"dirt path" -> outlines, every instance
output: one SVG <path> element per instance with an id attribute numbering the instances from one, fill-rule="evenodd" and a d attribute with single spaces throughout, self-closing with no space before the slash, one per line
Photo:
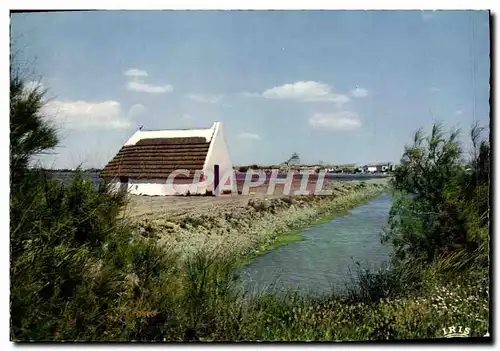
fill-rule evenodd
<path id="1" fill-rule="evenodd" d="M 247 206 L 250 199 L 269 199 L 286 197 L 282 194 L 283 186 L 277 186 L 273 195 L 266 195 L 267 185 L 263 185 L 252 189 L 249 195 L 224 195 L 215 197 L 209 196 L 144 196 L 130 195 L 130 200 L 126 212 L 129 217 L 137 218 L 145 215 L 149 217 L 161 216 L 166 214 L 173 218 L 186 215 L 197 215 L 208 214 L 213 215 L 219 213 L 241 209 Z M 349 184 L 354 184 L 358 181 L 333 182 L 325 181 L 325 188 L 329 188 L 333 183 L 340 187 Z M 385 183 L 387 180 L 369 180 L 365 183 Z M 291 194 L 300 187 L 300 183 L 294 184 L 290 193 Z M 315 182 L 313 182 L 307 187 L 311 192 L 314 190 Z"/>
<path id="2" fill-rule="evenodd" d="M 267 184 L 257 187 L 253 187 L 248 195 L 224 195 L 215 197 L 199 196 L 171 196 L 167 197 L 157 196 L 141 196 L 131 195 L 128 214 L 132 217 L 146 215 L 163 214 L 167 213 L 171 216 L 177 217 L 178 215 L 189 214 L 197 215 L 207 213 L 218 213 L 245 207 L 250 199 L 270 199 L 283 197 L 284 185 L 277 185 L 272 195 L 267 195 L 268 185 Z M 300 182 L 293 182 L 290 195 L 300 188 Z M 310 192 L 314 191 L 317 182 L 310 182 L 307 188 Z M 330 181 L 325 181 L 325 187 L 329 186 Z"/>

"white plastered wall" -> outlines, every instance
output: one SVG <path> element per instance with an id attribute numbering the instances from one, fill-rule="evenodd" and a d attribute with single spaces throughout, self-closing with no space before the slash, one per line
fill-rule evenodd
<path id="1" fill-rule="evenodd" d="M 167 179 L 131 179 L 129 182 L 128 190 L 130 194 L 139 195 L 162 196 L 183 195 L 189 192 L 191 194 L 204 193 L 206 189 L 202 185 L 198 184 L 176 184 L 175 179 L 173 183 L 167 184 Z"/>
<path id="2" fill-rule="evenodd" d="M 174 181 L 173 184 L 167 184 L 167 179 L 129 179 L 129 183 L 127 185 L 127 192 L 134 195 L 163 196 L 183 195 L 188 193 L 191 194 L 205 194 L 207 188 L 206 184 L 201 183 L 189 184 L 180 184 Z M 119 191 L 123 185 L 123 184 L 117 181 L 111 182 L 111 190 L 115 191 Z"/>

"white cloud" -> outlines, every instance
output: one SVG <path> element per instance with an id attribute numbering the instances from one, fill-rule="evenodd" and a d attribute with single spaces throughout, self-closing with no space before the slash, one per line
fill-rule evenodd
<path id="1" fill-rule="evenodd" d="M 274 87 L 263 92 L 261 97 L 271 99 L 295 100 L 309 102 L 333 102 L 341 105 L 351 100 L 348 96 L 341 94 L 336 94 L 331 92 L 331 88 L 326 84 L 313 81 L 299 81 L 291 84 L 285 84 L 281 86 Z"/>
<path id="2" fill-rule="evenodd" d="M 437 87 L 433 87 L 429 88 L 429 91 L 432 92 L 437 92 L 441 91 L 441 89 Z"/>
<path id="3" fill-rule="evenodd" d="M 261 139 L 261 138 L 258 134 L 243 132 L 238 135 L 239 138 L 244 139 Z"/>
<path id="4" fill-rule="evenodd" d="M 68 129 L 87 129 L 91 128 L 110 129 L 118 129 L 131 127 L 133 125 L 131 118 L 137 116 L 138 110 L 144 110 L 144 106 L 140 105 L 135 105 L 131 107 L 128 114 L 124 113 L 119 102 L 111 100 L 99 102 L 81 101 L 83 100 L 71 101 L 51 100 L 44 106 L 43 111 L 46 116 L 53 119 L 57 123 Z"/>
<path id="5" fill-rule="evenodd" d="M 145 71 L 134 68 L 131 68 L 124 72 L 124 75 L 131 77 L 144 77 L 148 76 L 148 73 Z"/>
<path id="6" fill-rule="evenodd" d="M 463 114 L 463 110 L 459 109 L 460 110 L 456 110 L 455 113 L 457 115 L 462 115 Z"/>
<path id="7" fill-rule="evenodd" d="M 192 100 L 197 102 L 211 104 L 217 104 L 221 102 L 224 96 L 220 95 L 202 94 L 188 94 L 187 97 Z"/>
<path id="8" fill-rule="evenodd" d="M 129 81 L 127 85 L 127 89 L 132 91 L 150 93 L 167 93 L 173 91 L 173 87 L 170 85 L 156 86 L 158 85 L 152 85 L 142 82 L 138 80 L 131 80 L 133 81 Z"/>
<path id="9" fill-rule="evenodd" d="M 356 88 L 350 91 L 352 96 L 357 97 L 364 97 L 368 95 L 368 90 L 363 88 L 356 87 Z"/>
<path id="10" fill-rule="evenodd" d="M 310 126 L 314 129 L 328 130 L 333 131 L 347 131 L 356 130 L 360 128 L 362 124 L 358 117 L 357 113 L 350 111 L 340 111 L 340 112 L 325 114 L 321 113 L 317 113 L 310 117 L 308 121 Z"/>

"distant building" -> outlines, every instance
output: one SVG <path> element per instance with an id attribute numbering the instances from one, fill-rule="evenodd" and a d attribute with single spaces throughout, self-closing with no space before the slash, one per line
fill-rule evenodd
<path id="1" fill-rule="evenodd" d="M 378 171 L 379 170 L 377 166 L 369 165 L 366 168 L 366 173 L 374 173 Z"/>

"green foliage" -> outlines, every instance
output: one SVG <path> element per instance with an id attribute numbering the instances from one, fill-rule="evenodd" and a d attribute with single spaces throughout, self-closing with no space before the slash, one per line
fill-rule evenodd
<path id="1" fill-rule="evenodd" d="M 346 287 L 346 299 L 352 303 L 373 303 L 385 299 L 400 297 L 407 297 L 411 295 L 422 291 L 421 270 L 417 267 L 409 265 L 392 265 L 387 264 L 377 267 L 372 268 L 363 266 L 357 261 L 355 273 L 351 272 L 351 280 Z"/>
<path id="2" fill-rule="evenodd" d="M 81 177 L 76 177 L 71 185 L 66 186 L 45 178 L 29 197 L 33 202 L 23 211 L 11 211 L 14 227 L 11 233 L 11 294 L 12 338 L 24 340 L 88 340 L 115 337 L 121 332 L 121 318 L 126 318 L 120 306 L 126 296 L 130 296 L 135 304 L 144 299 L 151 302 L 147 292 L 151 290 L 156 294 L 157 284 L 168 266 L 164 261 L 165 254 L 152 243 L 133 236 L 126 223 L 118 219 L 118 212 L 124 202 L 124 194 L 112 194 L 104 186 L 94 191 L 92 184 Z M 132 286 L 129 282 L 131 276 L 138 277 L 137 285 Z M 18 206 L 24 200 L 18 198 L 10 206 Z"/>
<path id="3" fill-rule="evenodd" d="M 154 243 L 133 235 L 129 225 L 118 215 L 126 202 L 125 193 L 113 193 L 104 183 L 97 189 L 78 172 L 71 185 L 64 185 L 52 179 L 49 172 L 27 168 L 33 157 L 55 147 L 58 139 L 55 130 L 40 113 L 44 103 L 44 93 L 38 89 L 27 90 L 23 77 L 14 74 L 11 80 L 11 110 L 10 123 L 11 152 L 10 156 L 11 184 L 10 208 L 11 262 L 11 338 L 15 340 L 111 340 L 144 336 L 144 328 L 149 327 L 152 306 L 161 306 L 164 302 L 161 292 L 167 281 L 165 277 L 170 273 L 170 258 Z M 147 338 L 153 338 L 162 333 L 150 331 Z"/>
<path id="4" fill-rule="evenodd" d="M 44 119 L 41 111 L 45 103 L 45 92 L 38 87 L 33 89 L 28 88 L 20 72 L 13 70 L 10 82 L 10 161 L 11 183 L 11 191 L 16 191 L 16 185 L 20 184 L 20 180 L 27 169 L 29 161 L 33 156 L 38 155 L 54 148 L 58 144 L 58 139 L 55 127 L 51 126 L 46 119 Z"/>
<path id="5" fill-rule="evenodd" d="M 430 135 L 426 137 L 421 130 L 416 133 L 413 145 L 406 147 L 400 166 L 396 170 L 392 184 L 396 192 L 390 215 L 390 230 L 384 241 L 390 241 L 395 249 L 395 258 L 401 261 L 410 260 L 430 264 L 459 250 L 465 253 L 477 252 L 478 248 L 485 248 L 484 242 L 488 240 L 485 229 L 489 223 L 489 144 L 486 140 L 478 141 L 481 130 L 476 124 L 472 129 L 473 153 L 472 158 L 465 166 L 461 159 L 462 152 L 458 139 L 458 131 L 452 130 L 447 137 L 443 132 L 441 125 L 435 124 Z"/>

